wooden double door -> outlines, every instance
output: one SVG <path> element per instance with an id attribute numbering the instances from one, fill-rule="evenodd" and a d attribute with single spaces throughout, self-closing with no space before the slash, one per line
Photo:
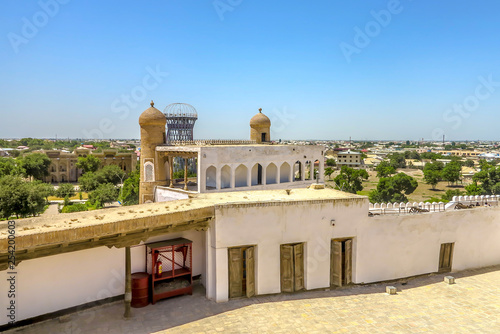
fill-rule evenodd
<path id="1" fill-rule="evenodd" d="M 303 290 L 305 288 L 304 279 L 304 243 L 299 243 L 295 244 L 287 244 L 281 245 L 280 254 L 280 264 L 281 286 L 281 292 L 291 292 Z"/>
<path id="2" fill-rule="evenodd" d="M 229 298 L 244 297 L 251 297 L 255 295 L 255 246 L 243 246 L 245 247 L 228 248 L 229 272 Z"/>
<path id="3" fill-rule="evenodd" d="M 341 286 L 346 285 L 352 283 L 352 239 L 332 239 L 331 242 L 330 277 L 330 286 Z"/>

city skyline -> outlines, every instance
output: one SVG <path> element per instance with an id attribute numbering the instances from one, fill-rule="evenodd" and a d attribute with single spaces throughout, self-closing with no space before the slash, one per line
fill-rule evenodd
<path id="1" fill-rule="evenodd" d="M 246 139 L 249 135 L 248 121 L 261 108 L 272 120 L 271 139 L 324 140 L 412 140 L 441 141 L 443 133 L 447 141 L 500 140 L 495 126 L 500 120 L 500 65 L 498 36 L 500 31 L 495 14 L 500 5 L 490 0 L 478 5 L 472 2 L 378 1 L 371 3 L 320 2 L 315 4 L 279 2 L 262 4 L 243 1 L 175 2 L 77 2 L 57 0 L 43 0 L 32 3 L 2 3 L 0 68 L 2 69 L 0 106 L 4 120 L 0 128 L 1 138 L 41 138 L 139 138 L 138 114 L 149 107 L 150 99 L 161 112 L 168 104 L 179 102 L 191 104 L 197 109 L 199 117 L 195 127 L 195 138 Z"/>

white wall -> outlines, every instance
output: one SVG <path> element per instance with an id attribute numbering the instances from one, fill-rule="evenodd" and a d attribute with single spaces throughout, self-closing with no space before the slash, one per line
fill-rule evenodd
<path id="1" fill-rule="evenodd" d="M 329 286 L 330 240 L 334 238 L 353 236 L 352 227 L 347 231 L 332 228 L 330 224 L 331 219 L 343 222 L 345 226 L 351 226 L 352 221 L 358 221 L 367 215 L 367 203 L 365 199 L 347 199 L 333 202 L 313 202 L 265 204 L 253 206 L 229 206 L 217 208 L 214 226 L 215 236 L 211 246 L 215 254 L 216 267 L 215 278 L 216 284 L 215 291 L 207 293 L 208 297 L 220 301 L 228 300 L 228 279 L 227 248 L 248 245 L 256 245 L 256 294 L 263 294 L 279 293 L 281 289 L 280 284 L 280 244 L 305 242 L 305 283 L 306 289 L 315 289 Z"/>
<path id="2" fill-rule="evenodd" d="M 91 249 L 45 257 L 21 262 L 16 269 L 17 273 L 16 300 L 16 321 L 22 320 L 52 312 L 119 295 L 124 294 L 125 258 L 125 248 L 119 248 L 98 247 Z M 154 242 L 182 237 L 193 241 L 193 275 L 202 275 L 202 283 L 205 279 L 205 231 L 186 231 L 177 233 L 150 238 L 147 242 Z M 132 273 L 145 271 L 145 246 L 131 247 L 131 265 Z M 7 276 L 7 271 L 1 271 L 0 276 L 0 291 L 3 295 L 0 299 L 0 307 L 6 311 L 8 301 L 7 296 L 8 287 Z M 0 325 L 6 324 L 8 320 L 4 315 L 0 319 Z"/>
<path id="3" fill-rule="evenodd" d="M 125 254 L 124 249 L 101 247 L 92 249 L 40 258 L 21 262 L 16 268 L 17 274 L 16 298 L 17 310 L 17 321 L 102 299 L 122 294 L 124 293 L 124 276 Z M 6 295 L 8 288 L 6 280 L 7 273 L 3 270 L 0 274 L 0 290 L 3 294 L 0 303 L 2 310 L 6 309 L 8 301 Z M 8 322 L 5 316 L 1 316 L 0 325 Z"/>
<path id="4" fill-rule="evenodd" d="M 358 257 L 356 282 L 371 282 L 411 276 L 438 271 L 440 244 L 455 242 L 452 266 L 452 271 L 481 267 L 500 264 L 500 209 L 494 208 L 476 208 L 469 210 L 455 210 L 446 212 L 399 216 L 383 216 L 368 218 L 359 230 L 357 247 Z"/>
<path id="5" fill-rule="evenodd" d="M 418 275 L 437 271 L 441 243 L 455 242 L 452 271 L 500 264 L 500 208 L 484 208 L 436 213 L 395 216 L 367 217 L 368 201 L 364 199 L 351 199 L 327 203 L 263 204 L 259 206 L 230 205 L 217 208 L 214 226 L 214 235 L 209 248 L 216 263 L 212 279 L 216 282 L 213 291 L 207 291 L 207 296 L 218 301 L 226 301 L 228 297 L 228 279 L 227 248 L 256 244 L 256 294 L 280 293 L 280 244 L 305 242 L 305 289 L 312 289 L 329 287 L 330 259 L 330 239 L 353 237 L 353 283 L 374 282 Z M 335 226 L 331 226 L 333 218 Z"/>

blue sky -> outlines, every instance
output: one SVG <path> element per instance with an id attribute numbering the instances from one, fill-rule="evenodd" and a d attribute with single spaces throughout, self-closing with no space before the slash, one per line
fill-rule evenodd
<path id="1" fill-rule="evenodd" d="M 439 139 L 444 133 L 449 140 L 500 140 L 500 29 L 498 1 L 363 1 L 254 1 L 244 0 L 94 1 L 58 0 L 24 1 L 4 0 L 0 5 L 0 137 L 24 137 L 139 138 L 138 117 L 152 98 L 160 111 L 173 102 L 189 103 L 198 110 L 199 118 L 195 128 L 195 138 L 245 139 L 249 137 L 248 121 L 260 108 L 273 120 L 272 139 L 400 139 Z"/>

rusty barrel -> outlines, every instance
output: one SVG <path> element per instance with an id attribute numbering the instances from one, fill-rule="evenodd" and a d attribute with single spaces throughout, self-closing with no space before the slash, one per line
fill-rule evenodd
<path id="1" fill-rule="evenodd" d="M 132 273 L 131 277 L 132 297 L 131 306 L 135 308 L 146 307 L 149 303 L 149 274 L 145 272 L 140 272 L 136 273 Z"/>

